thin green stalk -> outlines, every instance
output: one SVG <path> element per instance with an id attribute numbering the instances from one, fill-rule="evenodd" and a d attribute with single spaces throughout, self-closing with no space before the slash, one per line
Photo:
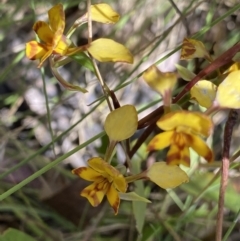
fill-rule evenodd
<path id="1" fill-rule="evenodd" d="M 75 127 L 80 123 L 88 116 L 97 109 L 97 107 L 104 101 L 102 100 L 86 114 L 82 116 L 82 118 L 65 131 L 62 133 L 51 142 L 44 146 L 34 153 L 28 157 L 26 158 L 22 161 L 15 165 L 11 168 L 9 169 L 5 172 L 1 174 L 0 175 L 0 179 L 4 178 L 5 177 L 16 170 L 30 161 L 45 151 L 51 146 L 53 141 L 55 142 L 59 140 Z"/>
<path id="2" fill-rule="evenodd" d="M 54 155 L 55 158 L 56 156 L 56 155 L 54 143 L 54 137 L 53 130 L 51 124 L 51 115 L 50 111 L 48 98 L 46 86 L 45 73 L 44 68 L 41 68 L 41 75 L 43 84 L 43 88 L 45 100 L 47 112 L 47 118 L 50 132 L 52 141 L 52 147 Z"/>
<path id="3" fill-rule="evenodd" d="M 99 138 L 103 137 L 105 134 L 104 130 L 103 132 L 100 133 L 96 135 L 84 143 L 78 146 L 72 150 L 58 158 L 54 161 L 48 164 L 44 167 L 27 178 L 8 190 L 2 194 L 0 196 L 0 201 L 4 200 L 6 198 L 35 179 L 42 175 L 49 170 L 64 160 L 70 156 L 88 145 Z"/>

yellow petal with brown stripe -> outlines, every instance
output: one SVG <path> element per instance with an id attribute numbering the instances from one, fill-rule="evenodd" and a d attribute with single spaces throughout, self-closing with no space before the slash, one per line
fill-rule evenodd
<path id="1" fill-rule="evenodd" d="M 107 198 L 109 203 L 113 209 L 115 213 L 116 216 L 118 213 L 119 206 L 120 202 L 120 199 L 118 193 L 113 185 L 111 185 L 106 195 L 107 195 Z"/>
<path id="2" fill-rule="evenodd" d="M 212 162 L 214 160 L 214 156 L 212 151 L 206 144 L 202 139 L 195 135 L 186 135 L 187 146 L 188 144 L 192 149 L 206 160 L 209 162 Z"/>
<path id="3" fill-rule="evenodd" d="M 181 146 L 181 147 L 176 144 L 172 144 L 174 145 L 171 145 L 169 151 L 168 151 L 166 160 L 167 164 L 172 165 L 179 165 L 181 164 L 188 167 L 190 166 L 190 155 L 188 146 Z"/>
<path id="4" fill-rule="evenodd" d="M 91 205 L 95 207 L 99 205 L 102 201 L 104 197 L 104 196 L 109 188 L 109 186 L 107 182 L 105 188 L 100 189 L 100 188 L 96 187 L 98 186 L 98 183 L 94 182 L 94 183 L 88 186 L 84 189 L 82 190 L 81 195 L 82 196 L 87 198 Z"/>
<path id="5" fill-rule="evenodd" d="M 212 131 L 213 127 L 213 124 L 210 118 L 202 113 L 198 112 L 195 112 L 183 111 L 179 111 L 171 112 L 165 115 L 160 119 L 157 122 L 158 127 L 166 131 L 176 129 L 177 131 L 186 132 L 190 131 L 197 134 L 202 135 L 206 137 L 210 135 Z"/>
<path id="6" fill-rule="evenodd" d="M 83 179 L 89 181 L 95 181 L 97 179 L 101 178 L 102 176 L 97 172 L 91 168 L 85 167 L 82 167 L 72 170 L 72 173 L 77 175 Z"/>
<path id="7" fill-rule="evenodd" d="M 147 150 L 150 151 L 155 150 L 159 150 L 163 149 L 167 147 L 171 144 L 174 131 L 168 131 L 161 133 L 157 135 L 154 137 L 153 138 L 148 145 Z"/>
<path id="8" fill-rule="evenodd" d="M 46 22 L 40 21 L 39 21 L 34 24 L 33 29 L 36 33 L 41 41 L 42 41 L 47 44 L 52 45 L 53 40 L 54 36 L 54 35 L 53 31 L 49 28 L 49 26 Z"/>
<path id="9" fill-rule="evenodd" d="M 31 60 L 41 59 L 48 51 L 48 50 L 45 45 L 39 43 L 35 41 L 31 41 L 27 43 L 26 44 L 26 56 Z"/>

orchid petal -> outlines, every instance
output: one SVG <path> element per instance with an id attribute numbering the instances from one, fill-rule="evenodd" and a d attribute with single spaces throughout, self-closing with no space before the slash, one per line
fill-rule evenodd
<path id="1" fill-rule="evenodd" d="M 50 28 L 51 28 L 54 33 L 56 33 L 56 32 L 61 35 L 62 35 L 65 27 L 65 14 L 63 9 L 63 5 L 61 4 L 57 4 L 48 11 L 49 21 Z"/>
<path id="2" fill-rule="evenodd" d="M 88 186 L 84 189 L 82 191 L 80 195 L 87 198 L 91 205 L 95 207 L 99 205 L 102 201 L 104 197 L 104 196 L 109 188 L 109 185 L 105 185 L 107 186 L 103 189 L 100 189 L 97 187 L 98 183 L 94 183 Z"/>
<path id="3" fill-rule="evenodd" d="M 115 215 L 117 215 L 120 203 L 120 199 L 118 193 L 113 185 L 112 184 L 106 194 L 107 196 L 108 201 L 111 206 L 113 209 L 115 213 Z"/>
<path id="4" fill-rule="evenodd" d="M 49 25 L 53 32 L 54 32 L 53 47 L 55 48 L 59 42 L 63 34 L 65 26 L 65 15 L 62 4 L 58 4 L 56 5 L 48 11 L 49 19 Z"/>
<path id="5" fill-rule="evenodd" d="M 53 52 L 56 54 L 62 55 L 63 56 L 64 54 L 65 56 L 68 50 L 68 48 L 71 42 L 70 39 L 68 42 L 68 40 L 65 36 L 61 36 L 61 38 L 55 47 Z"/>
<path id="6" fill-rule="evenodd" d="M 102 177 L 100 173 L 97 172 L 91 168 L 85 167 L 82 167 L 72 170 L 72 173 L 77 175 L 83 179 L 89 181 L 95 181 L 95 180 L 100 178 Z"/>
<path id="7" fill-rule="evenodd" d="M 48 50 L 45 45 L 39 43 L 35 41 L 31 41 L 27 43 L 26 44 L 26 56 L 31 60 L 41 59 L 47 52 Z"/>
<path id="8" fill-rule="evenodd" d="M 180 147 L 176 144 L 172 144 L 167 154 L 167 159 L 166 157 L 167 164 L 172 165 L 178 165 L 182 164 L 188 167 L 190 166 L 190 157 L 189 148 L 186 146 Z"/>
<path id="9" fill-rule="evenodd" d="M 210 118 L 202 113 L 185 111 L 174 111 L 176 112 L 171 112 L 165 115 L 159 120 L 157 122 L 158 127 L 166 131 L 172 130 L 178 128 L 183 128 L 182 130 L 183 132 L 188 131 L 193 132 L 197 134 L 202 135 L 206 137 L 210 135 L 212 131 L 213 125 L 213 124 Z"/>
<path id="10" fill-rule="evenodd" d="M 50 58 L 48 57 L 52 54 L 52 50 L 48 50 L 50 51 L 46 52 L 46 54 L 42 57 L 38 66 L 39 69 L 43 64 L 47 58 Z"/>
<path id="11" fill-rule="evenodd" d="M 212 151 L 206 144 L 202 139 L 195 135 L 186 135 L 186 139 L 188 143 L 187 144 L 197 153 L 201 156 L 205 158 L 208 162 L 212 162 L 214 160 L 214 156 Z"/>
<path id="12" fill-rule="evenodd" d="M 120 174 L 121 175 L 119 175 L 116 177 L 114 177 L 113 183 L 116 189 L 121 192 L 124 193 L 126 192 L 128 184 L 127 183 L 125 178 Z"/>
<path id="13" fill-rule="evenodd" d="M 102 175 L 104 175 L 105 174 L 106 176 L 106 171 L 105 164 L 107 164 L 102 158 L 98 157 L 94 157 L 88 160 L 88 162 L 89 167 L 90 167 L 94 170 Z"/>
<path id="14" fill-rule="evenodd" d="M 160 150 L 165 148 L 169 146 L 171 144 L 173 135 L 174 133 L 174 131 L 166 131 L 168 132 L 164 132 L 159 134 L 154 137 L 153 138 L 148 145 L 148 151 L 156 150 Z"/>
<path id="15" fill-rule="evenodd" d="M 40 40 L 49 45 L 53 45 L 52 44 L 54 38 L 54 34 L 52 30 L 50 29 L 48 24 L 42 21 L 39 21 L 34 24 L 33 29 L 36 33 L 38 36 Z"/>
<path id="16" fill-rule="evenodd" d="M 174 89 L 177 79 L 177 77 L 175 73 L 168 72 L 164 73 L 159 70 L 155 65 L 154 65 L 150 67 L 144 72 L 143 77 L 147 84 L 153 89 L 157 91 L 163 96 L 164 96 L 169 92 L 170 92 Z"/>
<path id="17" fill-rule="evenodd" d="M 209 55 L 203 43 L 200 41 L 193 39 L 184 38 L 182 48 L 181 55 L 180 59 L 186 59 L 201 58 L 205 58 L 203 57 L 209 58 Z"/>

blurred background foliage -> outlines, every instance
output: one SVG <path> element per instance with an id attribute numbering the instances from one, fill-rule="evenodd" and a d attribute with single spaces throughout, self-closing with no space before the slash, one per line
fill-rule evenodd
<path id="1" fill-rule="evenodd" d="M 61 68 L 61 75 L 70 82 L 85 87 L 89 92 L 85 94 L 65 91 L 53 77 L 48 66 L 41 70 L 37 69 L 37 63 L 29 61 L 25 56 L 25 43 L 36 38 L 31 26 L 38 20 L 47 21 L 47 11 L 55 4 L 62 2 L 66 11 L 66 30 L 80 16 L 86 12 L 86 1 L 68 1 L 42 0 L 38 1 L 2 0 L 0 4 L 0 117 L 0 176 L 1 180 L 0 191 L 0 233 L 8 230 L 0 239 L 5 240 L 10 237 L 17 237 L 21 240 L 63 240 L 70 241 L 81 240 L 118 241 L 123 240 L 210 241 L 214 240 L 218 197 L 219 179 L 209 185 L 220 163 L 210 167 L 202 164 L 198 167 L 199 157 L 192 153 L 193 166 L 190 183 L 181 186 L 173 190 L 166 191 L 146 182 L 136 182 L 134 189 L 148 197 L 152 204 L 137 204 L 133 206 L 130 202 L 122 202 L 118 216 L 114 216 L 112 210 L 104 203 L 96 208 L 91 208 L 86 199 L 80 197 L 79 192 L 87 185 L 84 181 L 76 179 L 71 173 L 71 169 L 84 165 L 89 158 L 98 155 L 103 155 L 107 144 L 102 125 L 108 112 L 107 104 L 103 101 L 101 89 L 93 73 L 73 62 Z M 196 61 L 179 61 L 179 47 L 184 37 L 192 37 L 201 40 L 212 53 L 216 57 L 240 40 L 240 5 L 238 0 L 216 0 L 210 1 L 188 0 L 124 0 L 120 1 L 106 0 L 122 17 L 116 25 L 93 24 L 93 38 L 106 37 L 111 38 L 127 46 L 135 56 L 134 65 L 105 63 L 98 64 L 102 75 L 109 86 L 115 93 L 121 104 L 134 104 L 139 111 L 139 120 L 161 104 L 158 94 L 151 90 L 142 80 L 141 75 L 146 68 L 155 63 L 163 72 L 175 71 L 175 63 L 181 64 L 197 72 L 204 66 Z M 240 203 L 239 193 L 240 187 L 239 168 L 230 171 L 231 178 L 226 197 L 226 205 L 224 223 L 225 240 L 233 241 L 240 240 L 240 224 L 238 219 Z M 221 161 L 222 130 L 228 113 L 224 111 L 214 116 L 215 132 L 210 142 L 216 154 L 216 160 Z M 140 170 L 148 158 L 143 146 L 134 157 L 133 162 L 135 170 Z M 79 45 L 87 42 L 87 29 L 85 25 L 79 29 L 73 37 L 74 42 Z M 239 149 L 240 128 L 236 125 L 233 136 L 232 154 Z M 115 157 L 117 163 L 125 161 L 120 147 Z M 186 83 L 179 79 L 179 87 Z M 135 134 L 133 142 L 140 134 Z M 92 4 L 101 2 L 92 0 Z M 164 158 L 163 152 L 159 157 Z"/>

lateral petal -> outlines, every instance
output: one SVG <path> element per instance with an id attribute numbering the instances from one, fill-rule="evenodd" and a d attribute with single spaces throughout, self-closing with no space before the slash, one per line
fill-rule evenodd
<path id="1" fill-rule="evenodd" d="M 49 25 L 45 22 L 41 21 L 37 21 L 33 26 L 33 29 L 36 33 L 40 39 L 40 40 L 49 45 L 52 45 L 54 35 L 53 31 L 49 28 Z"/>
<path id="2" fill-rule="evenodd" d="M 43 57 L 42 57 L 38 66 L 38 68 L 40 68 L 48 57 L 52 54 L 52 50 L 51 48 L 48 52 L 47 51 Z"/>
<path id="3" fill-rule="evenodd" d="M 83 179 L 87 180 L 88 181 L 96 181 L 96 179 L 103 177 L 97 172 L 91 168 L 85 167 L 81 167 L 73 170 L 72 169 L 72 173 L 77 175 Z"/>
<path id="4" fill-rule="evenodd" d="M 147 150 L 150 151 L 155 150 L 159 150 L 163 149 L 167 147 L 171 144 L 173 135 L 174 135 L 174 131 L 167 131 L 159 134 L 154 137 L 153 138 L 148 145 Z"/>
<path id="5" fill-rule="evenodd" d="M 49 21 L 50 28 L 51 28 L 54 33 L 57 32 L 58 32 L 58 34 L 62 35 L 65 27 L 65 14 L 63 9 L 63 5 L 61 4 L 57 4 L 48 11 Z"/>
<path id="6" fill-rule="evenodd" d="M 107 191 L 107 189 L 100 189 L 100 191 L 97 187 L 98 184 L 96 183 L 94 183 L 88 186 L 84 189 L 82 191 L 80 194 L 82 196 L 87 198 L 91 205 L 95 207 L 99 205 L 102 201 Z"/>
<path id="7" fill-rule="evenodd" d="M 201 138 L 195 135 L 186 135 L 186 139 L 188 143 L 189 146 L 196 152 L 206 160 L 209 162 L 212 162 L 214 160 L 214 156 L 212 151 Z"/>
<path id="8" fill-rule="evenodd" d="M 196 112 L 184 111 L 183 110 L 179 111 L 171 112 L 165 115 L 157 121 L 157 125 L 163 130 L 167 130 L 166 131 L 175 129 L 180 127 L 181 128 L 182 126 L 184 132 L 188 130 L 189 129 L 190 131 L 200 135 L 202 135 L 206 137 L 210 135 L 211 133 L 213 128 L 213 124 L 210 118 L 202 113 Z"/>
<path id="9" fill-rule="evenodd" d="M 63 34 L 65 27 L 65 15 L 62 4 L 58 4 L 56 5 L 48 11 L 49 19 L 49 25 L 52 30 L 54 34 L 53 43 L 53 47 L 56 47 L 60 40 Z"/>
<path id="10" fill-rule="evenodd" d="M 94 58 L 101 62 L 120 62 L 133 63 L 133 57 L 129 50 L 124 46 L 110 39 L 102 38 L 96 40 L 91 43 L 87 50 Z"/>
<path id="11" fill-rule="evenodd" d="M 88 162 L 89 167 L 90 167 L 97 172 L 101 174 L 105 174 L 106 176 L 105 163 L 106 163 L 102 158 L 98 157 L 94 157 L 88 160 Z"/>
<path id="12" fill-rule="evenodd" d="M 31 60 L 41 59 L 47 52 L 48 50 L 45 45 L 39 43 L 35 41 L 31 41 L 27 43 L 26 44 L 26 56 Z"/>
<path id="13" fill-rule="evenodd" d="M 128 184 L 127 183 L 124 177 L 120 174 L 120 176 L 119 174 L 116 178 L 115 176 L 113 180 L 113 185 L 114 185 L 116 189 L 123 193 L 125 193 L 127 189 Z"/>
<path id="14" fill-rule="evenodd" d="M 120 199 L 118 193 L 113 185 L 111 185 L 106 195 L 107 195 L 107 198 L 109 203 L 113 209 L 115 213 L 116 216 L 118 213 L 119 206 L 120 202 Z"/>

